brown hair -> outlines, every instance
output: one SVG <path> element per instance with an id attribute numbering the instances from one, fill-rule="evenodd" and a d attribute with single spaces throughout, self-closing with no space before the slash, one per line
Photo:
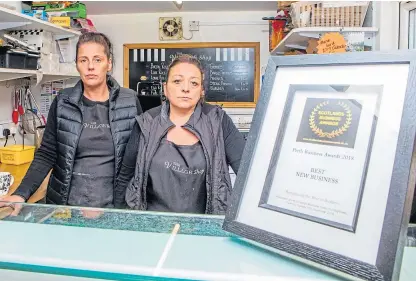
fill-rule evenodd
<path id="1" fill-rule="evenodd" d="M 102 33 L 96 32 L 88 32 L 84 33 L 80 36 L 76 46 L 76 59 L 78 59 L 78 51 L 81 45 L 87 43 L 96 43 L 102 45 L 104 48 L 105 53 L 108 59 L 112 61 L 112 65 L 114 66 L 113 50 L 113 46 L 108 37 Z"/>
<path id="2" fill-rule="evenodd" d="M 182 54 L 178 56 L 173 60 L 172 61 L 168 67 L 166 79 L 166 81 L 168 81 L 170 70 L 176 65 L 182 63 L 186 63 L 191 64 L 197 67 L 199 70 L 201 74 L 202 82 L 201 80 L 202 88 L 206 88 L 204 86 L 204 73 L 202 65 L 198 59 L 188 54 Z"/>

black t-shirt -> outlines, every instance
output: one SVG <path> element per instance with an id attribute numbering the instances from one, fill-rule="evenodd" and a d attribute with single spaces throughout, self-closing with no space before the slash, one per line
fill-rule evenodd
<path id="1" fill-rule="evenodd" d="M 109 102 L 98 102 L 92 101 L 83 96 L 83 127 L 77 148 L 71 183 L 70 192 L 68 202 L 69 205 L 96 207 L 113 207 L 114 179 L 115 155 L 114 144 L 111 132 L 109 117 Z"/>
<path id="2" fill-rule="evenodd" d="M 205 213 L 207 192 L 205 183 L 206 179 L 206 162 L 202 146 L 199 141 L 193 145 L 177 145 L 164 138 L 161 142 L 154 156 L 151 161 L 149 173 L 148 188 L 148 210 L 153 211 L 169 211 L 181 213 Z"/>

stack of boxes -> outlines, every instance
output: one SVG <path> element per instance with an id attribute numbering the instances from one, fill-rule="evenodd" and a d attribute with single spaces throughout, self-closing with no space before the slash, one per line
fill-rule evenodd
<path id="1" fill-rule="evenodd" d="M 67 28 L 78 29 L 76 30 L 96 31 L 91 21 L 87 19 L 87 12 L 85 4 L 77 1 L 41 1 L 36 2 L 32 2 L 30 6 L 25 6 L 26 8 L 21 12 L 30 16 L 36 17 L 42 20 L 48 21 L 57 25 Z"/>
<path id="2" fill-rule="evenodd" d="M 33 2 L 31 7 L 32 11 L 44 11 L 50 22 L 59 25 L 63 27 L 71 28 L 73 19 L 79 18 L 84 19 L 86 18 L 86 9 L 85 4 L 79 2 L 63 1 L 49 1 L 47 2 Z"/>

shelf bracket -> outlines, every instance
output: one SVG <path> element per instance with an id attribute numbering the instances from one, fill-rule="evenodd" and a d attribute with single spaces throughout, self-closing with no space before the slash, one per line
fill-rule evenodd
<path id="1" fill-rule="evenodd" d="M 37 86 L 42 83 L 42 82 L 44 75 L 43 77 L 43 72 L 38 70 L 36 73 L 36 86 Z"/>

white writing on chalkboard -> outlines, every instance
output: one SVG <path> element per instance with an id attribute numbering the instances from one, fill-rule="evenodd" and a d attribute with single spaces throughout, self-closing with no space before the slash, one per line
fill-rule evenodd
<path id="1" fill-rule="evenodd" d="M 211 91 L 223 91 L 226 89 L 223 87 L 218 87 L 210 86 L 209 89 Z"/>
<path id="2" fill-rule="evenodd" d="M 216 71 L 210 70 L 210 75 L 221 75 L 221 72 L 220 71 Z"/>
<path id="3" fill-rule="evenodd" d="M 209 80 L 216 81 L 220 81 L 224 79 L 223 77 L 217 76 L 219 77 L 213 76 L 209 78 L 212 78 Z"/>
<path id="4" fill-rule="evenodd" d="M 150 53 L 148 49 L 138 49 L 134 52 L 131 52 L 129 85 L 136 85 L 142 77 L 146 77 L 148 81 L 159 83 L 166 81 L 167 69 L 172 60 L 182 54 L 186 54 L 196 58 L 200 61 L 203 67 L 205 80 L 204 84 L 206 97 L 206 101 L 225 102 L 254 102 L 255 72 L 254 49 L 244 48 L 186 48 L 168 49 L 153 49 Z"/>
<path id="5" fill-rule="evenodd" d="M 240 82 L 242 83 L 236 83 L 235 87 L 235 91 L 248 91 L 249 87 L 249 83 L 245 82 Z"/>
<path id="6" fill-rule="evenodd" d="M 200 61 L 211 61 L 211 56 L 205 55 L 204 54 L 198 55 L 192 55 L 180 52 L 177 52 L 179 53 L 169 55 L 170 60 L 172 60 L 172 61 L 178 57 L 182 55 L 190 55 L 190 56 L 195 58 L 199 60 Z"/>
<path id="7" fill-rule="evenodd" d="M 231 86 L 232 84 L 233 83 L 229 83 L 222 81 L 218 82 L 210 81 L 210 86 Z"/>
<path id="8" fill-rule="evenodd" d="M 242 77 L 235 77 L 235 80 L 238 81 L 247 81 L 248 79 L 248 77 L 244 76 L 240 76 Z"/>
<path id="9" fill-rule="evenodd" d="M 238 64 L 239 65 L 234 65 L 233 67 L 233 71 L 238 72 L 247 72 L 248 70 L 246 65 L 242 65 Z"/>
<path id="10" fill-rule="evenodd" d="M 223 69 L 223 66 L 221 65 L 210 64 L 210 69 L 215 70 L 219 70 Z"/>

